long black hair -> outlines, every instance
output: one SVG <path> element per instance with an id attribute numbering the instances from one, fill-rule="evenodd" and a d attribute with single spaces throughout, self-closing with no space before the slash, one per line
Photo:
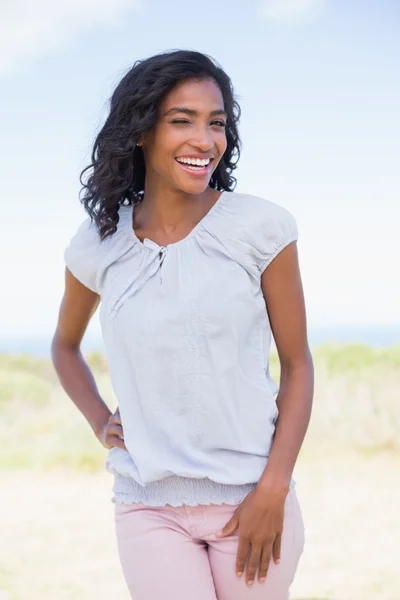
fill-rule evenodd
<path id="1" fill-rule="evenodd" d="M 146 172 L 142 148 L 135 145 L 139 137 L 153 128 L 156 122 L 158 106 L 167 93 L 176 85 L 185 80 L 214 80 L 221 90 L 227 117 L 226 135 L 227 141 L 227 148 L 212 176 L 209 184 L 213 189 L 232 191 L 236 184 L 236 179 L 231 175 L 240 157 L 241 142 L 237 127 L 242 112 L 236 100 L 231 80 L 214 59 L 197 51 L 181 50 L 174 50 L 135 62 L 133 66 L 124 76 L 115 89 L 111 97 L 109 114 L 95 140 L 91 156 L 91 164 L 80 173 L 81 190 L 80 199 L 90 217 L 95 223 L 102 239 L 115 232 L 119 218 L 118 211 L 121 204 L 137 203 L 143 198 Z M 89 170 L 86 182 L 81 178 Z"/>

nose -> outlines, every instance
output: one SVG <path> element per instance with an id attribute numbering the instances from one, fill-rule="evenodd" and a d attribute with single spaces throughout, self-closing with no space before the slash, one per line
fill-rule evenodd
<path id="1" fill-rule="evenodd" d="M 191 140 L 191 144 L 196 147 L 203 151 L 208 151 L 214 147 L 214 141 L 212 133 L 208 127 L 200 127 L 197 129 L 196 136 Z"/>

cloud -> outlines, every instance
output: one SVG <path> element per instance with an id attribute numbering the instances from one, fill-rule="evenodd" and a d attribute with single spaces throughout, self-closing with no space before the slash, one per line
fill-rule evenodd
<path id="1" fill-rule="evenodd" d="M 291 22 L 311 18 L 317 15 L 323 7 L 324 0 L 264 0 L 262 3 L 262 15 L 268 20 L 276 22 Z"/>
<path id="2" fill-rule="evenodd" d="M 137 9 L 139 0 L 0 0 L 0 76 L 12 72 L 38 57 L 58 48 L 67 45 L 79 34 L 98 25 L 112 25 L 118 23 L 122 16 L 132 9 Z"/>

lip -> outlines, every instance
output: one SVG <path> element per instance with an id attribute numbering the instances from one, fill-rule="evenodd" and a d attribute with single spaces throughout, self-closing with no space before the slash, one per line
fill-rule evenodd
<path id="1" fill-rule="evenodd" d="M 212 160 L 216 157 L 213 155 L 206 155 L 202 154 L 204 155 L 179 155 L 174 158 L 177 159 L 199 159 L 203 160 L 204 159 L 208 159 Z"/>
<path id="2" fill-rule="evenodd" d="M 196 171 L 189 168 L 187 166 L 175 159 L 177 163 L 183 170 L 191 175 L 199 177 L 208 175 L 212 168 L 212 164 L 213 160 L 210 156 L 211 159 L 208 165 L 205 167 L 201 169 L 196 170 Z M 206 158 L 208 157 L 204 157 L 202 158 Z"/>

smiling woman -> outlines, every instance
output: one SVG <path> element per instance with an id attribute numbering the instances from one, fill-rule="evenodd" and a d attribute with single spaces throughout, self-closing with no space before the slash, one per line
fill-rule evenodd
<path id="1" fill-rule="evenodd" d="M 140 136 L 137 145 L 143 149 L 147 180 L 146 185 L 146 192 L 150 198 L 157 195 L 160 185 L 164 189 L 168 181 L 172 189 L 184 191 L 192 195 L 201 195 L 212 176 L 213 172 L 218 166 L 227 149 L 226 123 L 226 112 L 224 108 L 224 100 L 220 87 L 212 80 L 200 80 L 193 79 L 178 83 L 160 102 L 157 113 L 158 119 L 153 128 Z M 186 115 L 185 119 L 176 117 L 176 115 Z M 221 120 L 223 114 L 225 118 Z"/>
<path id="2" fill-rule="evenodd" d="M 197 171 L 201 171 L 201 174 L 206 175 L 210 173 L 210 169 L 207 168 L 216 157 L 213 155 L 207 155 L 202 154 L 196 155 L 192 154 L 188 156 L 179 156 L 175 158 L 180 164 L 184 165 L 186 164 L 189 170 Z M 198 113 L 196 110 L 192 110 L 186 107 L 175 107 L 168 110 L 164 115 L 165 116 L 172 114 L 178 114 L 180 113 L 187 114 L 194 119 L 198 117 Z M 218 109 L 210 112 L 209 118 L 222 115 L 226 118 L 226 112 L 222 109 Z M 174 119 L 170 123 L 180 125 L 191 125 L 190 121 L 182 119 Z M 226 127 L 226 120 L 219 120 L 215 119 L 212 123 L 217 127 L 225 129 Z"/>
<path id="3" fill-rule="evenodd" d="M 82 199 L 88 215 L 65 251 L 66 270 L 65 291 L 52 347 L 53 361 L 63 386 L 108 452 L 106 467 L 114 476 L 115 523 L 120 561 L 132 599 L 195 600 L 286 600 L 304 545 L 304 528 L 292 473 L 308 425 L 313 391 L 313 368 L 306 335 L 306 315 L 296 247 L 297 227 L 294 217 L 284 208 L 264 198 L 234 191 L 236 180 L 232 175 L 241 151 L 237 127 L 240 112 L 229 77 L 210 57 L 197 52 L 179 50 L 138 61 L 119 83 L 111 99 L 110 113 L 94 144 L 92 160 Z M 120 407 L 113 416 L 100 396 L 91 373 L 80 352 L 81 340 L 98 305 L 112 384 Z M 280 387 L 269 375 L 269 351 L 273 332 L 281 364 Z"/>
<path id="4" fill-rule="evenodd" d="M 148 199 L 157 194 L 155 186 L 159 182 L 166 193 L 163 177 L 169 171 L 168 180 L 173 172 L 181 178 L 174 190 L 179 193 L 182 183 L 190 194 L 204 192 L 204 185 L 212 190 L 232 189 L 236 182 L 232 174 L 239 159 L 241 144 L 237 127 L 242 112 L 235 98 L 232 84 L 227 74 L 208 57 L 196 52 L 176 51 L 137 62 L 122 79 L 112 95 L 109 115 L 94 143 L 91 164 L 82 171 L 81 178 L 84 192 L 82 202 L 103 238 L 115 232 L 118 221 L 118 211 L 121 204 L 137 203 L 143 199 L 145 187 Z M 182 178 L 184 174 L 196 172 L 188 167 L 181 166 L 176 170 L 176 158 L 213 159 L 209 167 L 200 173 L 205 179 Z M 82 177 L 88 174 L 85 183 Z M 149 189 L 150 183 L 155 192 Z"/>

